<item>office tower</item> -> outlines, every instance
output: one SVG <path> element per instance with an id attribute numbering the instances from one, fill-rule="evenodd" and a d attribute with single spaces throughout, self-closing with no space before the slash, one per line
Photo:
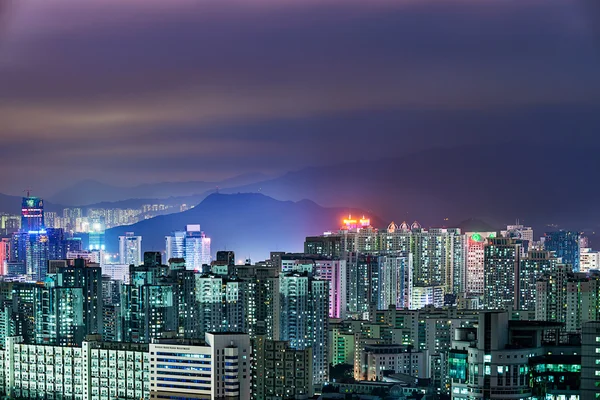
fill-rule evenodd
<path id="1" fill-rule="evenodd" d="M 152 343 L 149 350 L 151 354 L 156 356 L 151 358 L 150 373 L 150 399 L 178 398 L 217 399 L 235 398 L 241 400 L 249 400 L 251 392 L 251 347 L 248 335 L 240 333 L 206 333 L 205 338 L 206 345 L 169 343 Z M 198 371 L 203 371 L 202 376 L 198 376 Z"/>
<path id="2" fill-rule="evenodd" d="M 519 239 L 500 237 L 502 238 L 489 238 L 484 250 L 484 308 L 492 310 L 496 309 L 498 310 L 507 309 L 511 307 L 518 308 L 519 287 L 515 284 L 520 265 L 522 241 Z"/>
<path id="3" fill-rule="evenodd" d="M 240 280 L 208 275 L 200 276 L 196 276 L 196 299 L 199 308 L 200 332 L 203 334 L 207 332 L 235 332 L 242 331 L 245 323 L 244 310 L 244 294 L 243 285 Z"/>
<path id="4" fill-rule="evenodd" d="M 496 237 L 496 232 L 465 232 L 465 251 L 466 273 L 465 290 L 468 295 L 483 295 L 484 291 L 484 249 L 488 239 Z"/>
<path id="5" fill-rule="evenodd" d="M 590 248 L 580 248 L 580 272 L 588 272 L 592 270 L 600 270 L 600 252 L 594 251 Z"/>
<path id="6" fill-rule="evenodd" d="M 517 281 L 515 284 L 518 288 L 516 299 L 517 302 L 516 309 L 520 310 L 535 311 L 536 305 L 537 281 L 544 273 L 551 273 L 554 269 L 558 261 L 551 252 L 546 251 L 530 250 L 520 261 L 519 271 L 517 275 Z"/>
<path id="7" fill-rule="evenodd" d="M 271 267 L 247 266 L 235 266 L 235 274 L 243 283 L 243 299 L 244 303 L 243 307 L 245 318 L 244 332 L 246 332 L 253 338 L 258 335 L 263 335 L 269 340 L 279 340 L 280 336 L 280 329 L 281 307 L 279 271 L 275 268 Z"/>
<path id="8" fill-rule="evenodd" d="M 378 309 L 386 309 L 391 306 L 398 308 L 411 308 L 413 270 L 412 269 L 412 254 L 407 254 L 399 252 L 396 254 L 383 255 L 378 258 L 379 269 L 378 276 L 378 281 L 371 284 L 378 284 Z"/>
<path id="9" fill-rule="evenodd" d="M 199 271 L 202 269 L 202 265 L 209 265 L 211 260 L 210 255 L 210 244 L 211 240 L 205 236 L 204 232 L 200 231 L 200 225 L 187 225 L 186 229 L 185 246 L 185 253 L 186 267 L 192 270 Z"/>
<path id="10" fill-rule="evenodd" d="M 303 350 L 312 346 L 313 354 L 313 383 L 316 387 L 326 382 L 328 377 L 328 358 L 327 354 L 328 344 L 328 331 L 327 327 L 329 306 L 329 282 L 312 278 L 305 273 L 280 274 L 281 314 L 281 340 L 289 341 L 291 348 L 298 350 Z"/>
<path id="11" fill-rule="evenodd" d="M 166 261 L 168 262 L 171 258 L 178 259 L 185 259 L 185 243 L 186 231 L 176 231 L 170 235 L 165 237 L 166 246 L 165 247 Z"/>
<path id="12" fill-rule="evenodd" d="M 142 251 L 141 247 L 142 237 L 140 236 L 135 236 L 133 232 L 128 232 L 123 236 L 119 236 L 119 248 L 120 264 L 134 265 L 137 266 L 142 264 Z"/>
<path id="13" fill-rule="evenodd" d="M 536 288 L 535 319 L 539 321 L 553 321 L 562 323 L 566 322 L 567 305 L 567 280 L 572 273 L 572 266 L 564 264 L 556 264 L 552 270 L 542 275 L 538 280 Z"/>
<path id="14" fill-rule="evenodd" d="M 290 347 L 288 342 L 269 340 L 262 334 L 252 340 L 253 366 L 252 399 L 257 400 L 265 400 L 273 398 L 306 400 L 313 397 L 312 347 L 302 350 L 295 350 Z"/>
<path id="15" fill-rule="evenodd" d="M 225 265 L 234 266 L 235 264 L 235 255 L 233 251 L 218 251 L 216 255 L 216 261 L 219 263 L 224 263 Z"/>
<path id="16" fill-rule="evenodd" d="M 58 267 L 56 273 L 56 284 L 58 287 L 73 288 L 81 288 L 84 295 L 81 306 L 83 314 L 83 322 L 85 329 L 85 335 L 98 334 L 102 333 L 103 319 L 103 301 L 102 278 L 102 271 L 98 264 L 94 264 L 86 265 L 84 260 L 80 259 L 75 261 L 73 266 Z"/>
<path id="17" fill-rule="evenodd" d="M 22 199 L 21 222 L 21 231 L 26 232 L 37 232 L 45 229 L 44 219 L 43 200 L 36 197 L 25 197 Z"/>
<path id="18" fill-rule="evenodd" d="M 600 351 L 600 322 L 596 321 L 591 321 L 583 324 L 582 330 L 581 363 L 581 388 L 580 396 L 581 400 L 594 400 L 599 397 L 600 377 L 600 363 L 598 362 Z"/>
<path id="19" fill-rule="evenodd" d="M 580 268 L 580 259 L 579 240 L 580 236 L 578 232 L 568 231 L 557 231 L 553 232 L 547 232 L 544 234 L 543 241 L 545 250 L 554 252 L 556 257 L 562 259 L 561 263 L 572 265 L 574 272 L 579 272 Z"/>
<path id="20" fill-rule="evenodd" d="M 347 310 L 346 266 L 346 260 L 315 260 L 314 275 L 329 282 L 329 318 L 345 318 Z"/>

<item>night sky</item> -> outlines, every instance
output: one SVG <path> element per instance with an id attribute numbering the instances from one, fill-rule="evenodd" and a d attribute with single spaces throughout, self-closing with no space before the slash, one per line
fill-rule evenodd
<path id="1" fill-rule="evenodd" d="M 600 148 L 600 10 L 595 1 L 535 0 L 251 0 L 240 1 L 124 0 L 0 0 L 0 192 L 18 194 L 26 185 L 46 194 L 82 179 L 95 179 L 120 186 L 147 182 L 220 179 L 251 171 L 274 175 L 309 166 L 398 156 L 436 146 L 502 142 L 518 139 L 533 141 L 586 141 Z"/>

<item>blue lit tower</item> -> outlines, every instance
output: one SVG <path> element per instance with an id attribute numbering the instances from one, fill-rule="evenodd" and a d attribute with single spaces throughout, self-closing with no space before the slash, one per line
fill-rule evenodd
<path id="1" fill-rule="evenodd" d="M 568 231 L 564 231 L 549 232 L 545 233 L 543 238 L 545 250 L 554 252 L 557 258 L 562 258 L 562 264 L 570 264 L 573 268 L 573 272 L 579 272 L 580 266 L 580 254 L 579 239 L 580 235 L 578 232 Z"/>

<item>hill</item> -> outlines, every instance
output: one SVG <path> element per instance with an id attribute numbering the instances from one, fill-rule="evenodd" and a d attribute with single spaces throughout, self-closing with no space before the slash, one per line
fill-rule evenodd
<path id="1" fill-rule="evenodd" d="M 572 145 L 508 143 L 502 145 L 490 146 L 475 145 L 450 148 L 437 148 L 401 157 L 368 162 L 351 162 L 339 165 L 305 169 L 263 182 L 223 190 L 223 192 L 258 192 L 282 200 L 296 200 L 308 198 L 324 206 L 335 206 L 341 204 L 352 204 L 389 220 L 418 220 L 424 226 L 457 226 L 463 221 L 473 218 L 482 220 L 497 228 L 518 220 L 539 230 L 543 230 L 549 225 L 557 225 L 562 228 L 590 231 L 600 226 L 600 209 L 596 206 L 600 193 L 600 186 L 594 184 L 600 167 L 599 149 Z"/>
<path id="2" fill-rule="evenodd" d="M 239 194 L 211 194 L 195 208 L 184 212 L 162 216 L 140 222 L 133 225 L 114 228 L 106 231 L 106 241 L 110 251 L 117 251 L 118 236 L 130 231 L 143 236 L 142 244 L 144 251 L 163 251 L 165 246 L 164 237 L 173 231 L 184 229 L 185 225 L 199 223 L 208 236 L 212 239 L 211 248 L 213 255 L 218 250 L 234 250 L 238 258 L 243 259 L 249 257 L 256 261 L 268 258 L 270 251 L 302 251 L 305 236 L 321 234 L 325 231 L 338 228 L 342 217 L 350 213 L 363 215 L 363 211 L 345 208 L 326 208 L 307 200 L 295 202 L 289 201 L 279 201 L 261 194 L 243 193 Z M 385 223 L 377 218 L 372 218 L 373 223 L 379 226 Z"/>
<path id="3" fill-rule="evenodd" d="M 48 197 L 49 201 L 70 206 L 87 206 L 98 203 L 109 202 L 118 202 L 133 199 L 152 199 L 147 201 L 155 202 L 159 199 L 199 195 L 208 191 L 213 190 L 217 187 L 224 188 L 249 184 L 267 179 L 264 174 L 245 174 L 224 180 L 211 182 L 200 181 L 182 182 L 166 182 L 140 185 L 132 187 L 122 187 L 110 185 L 93 180 L 87 180 L 79 182 Z"/>

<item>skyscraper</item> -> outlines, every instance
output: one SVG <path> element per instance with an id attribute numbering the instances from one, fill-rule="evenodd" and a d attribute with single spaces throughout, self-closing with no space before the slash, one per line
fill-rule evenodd
<path id="1" fill-rule="evenodd" d="M 313 348 L 313 385 L 321 385 L 327 381 L 328 375 L 328 330 L 329 292 L 329 281 L 313 279 L 306 273 L 290 273 L 280 275 L 281 313 L 281 340 L 289 341 L 290 347 L 296 350 L 303 350 L 309 347 Z"/>
<path id="2" fill-rule="evenodd" d="M 119 236 L 119 248 L 120 264 L 134 265 L 137 266 L 142 264 L 142 250 L 141 246 L 142 238 L 141 236 L 135 236 L 133 232 L 128 232 L 123 236 Z"/>
<path id="3" fill-rule="evenodd" d="M 43 230 L 45 229 L 44 221 L 43 200 L 36 197 L 25 197 L 22 199 L 21 222 L 21 230 L 27 232 L 35 232 Z"/>
<path id="4" fill-rule="evenodd" d="M 484 292 L 484 249 L 488 238 L 496 237 L 496 232 L 465 232 L 465 247 L 466 271 L 465 290 L 468 294 L 477 295 L 482 295 Z"/>
<path id="5" fill-rule="evenodd" d="M 398 309 L 411 307 L 412 287 L 412 277 L 413 273 L 412 268 L 412 254 L 407 254 L 399 252 L 397 254 L 383 255 L 378 258 L 379 265 L 378 282 L 378 309 L 386 309 L 392 305 Z"/>
<path id="6" fill-rule="evenodd" d="M 578 232 L 568 231 L 564 231 L 549 232 L 545 232 L 543 239 L 544 247 L 547 251 L 553 251 L 556 257 L 561 258 L 563 263 L 572 265 L 574 272 L 579 272 L 580 266 L 580 256 L 579 241 L 580 235 Z"/>
<path id="7" fill-rule="evenodd" d="M 210 249 L 211 240 L 201 230 L 198 224 L 186 225 L 186 231 L 177 231 L 173 233 L 165 238 L 166 255 L 167 261 L 172 258 L 181 258 L 185 260 L 186 268 L 190 270 L 200 271 L 203 265 L 209 265 L 211 260 Z"/>
<path id="8" fill-rule="evenodd" d="M 200 231 L 200 225 L 187 225 L 186 229 L 185 246 L 185 252 L 186 268 L 197 271 L 201 271 L 202 265 L 210 265 L 210 246 L 211 240 L 205 236 L 204 232 Z"/>

